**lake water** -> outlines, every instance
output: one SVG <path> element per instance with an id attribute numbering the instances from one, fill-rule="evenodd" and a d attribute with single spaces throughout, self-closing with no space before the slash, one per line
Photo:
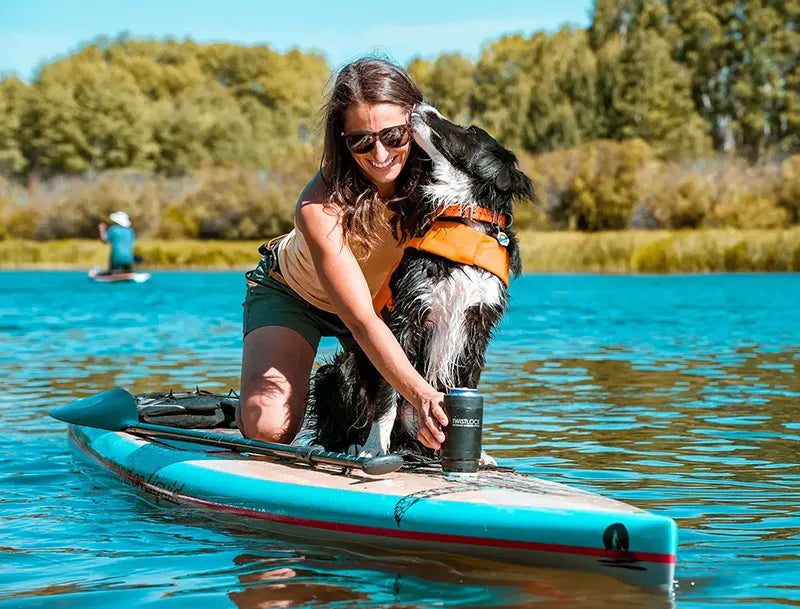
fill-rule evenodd
<path id="1" fill-rule="evenodd" d="M 675 600 L 652 597 L 564 572 L 514 568 L 491 570 L 475 564 L 338 551 L 223 527 L 190 512 L 155 504 L 120 481 L 75 458 L 66 441 L 63 424 L 46 417 L 50 408 L 118 385 L 135 392 L 198 387 L 213 391 L 238 387 L 242 277 L 240 273 L 156 272 L 148 284 L 96 285 L 79 272 L 0 272 L 0 607 L 34 607 L 386 607 L 780 607 L 800 605 L 800 275 L 624 276 L 524 276 L 512 283 L 512 308 L 491 347 L 481 388 L 488 402 L 485 446 L 504 466 L 613 497 L 675 519 L 680 529 Z"/>

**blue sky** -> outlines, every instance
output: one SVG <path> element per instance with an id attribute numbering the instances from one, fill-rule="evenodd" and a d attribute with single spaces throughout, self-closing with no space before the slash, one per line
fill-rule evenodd
<path id="1" fill-rule="evenodd" d="M 113 36 L 126 31 L 135 37 L 191 39 L 200 42 L 233 42 L 243 44 L 266 44 L 280 52 L 296 47 L 304 51 L 316 50 L 323 53 L 334 68 L 354 57 L 365 53 L 378 52 L 404 64 L 414 57 L 434 58 L 442 53 L 455 51 L 476 60 L 483 45 L 510 33 L 530 34 L 539 30 L 554 31 L 565 23 L 587 27 L 592 0 L 414 0 L 374 3 L 339 0 L 316 0 L 273 2 L 269 0 L 17 0 L 0 0 L 0 74 L 13 73 L 27 80 L 32 78 L 38 66 L 77 49 L 80 45 L 101 35 Z"/>

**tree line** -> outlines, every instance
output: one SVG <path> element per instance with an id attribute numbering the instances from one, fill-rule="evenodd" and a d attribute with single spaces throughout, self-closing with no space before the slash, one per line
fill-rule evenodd
<path id="1" fill-rule="evenodd" d="M 103 39 L 83 47 L 78 53 L 44 66 L 31 86 L 12 76 L 0 80 L 0 111 L 6 119 L 0 125 L 0 167 L 6 174 L 43 177 L 127 168 L 151 171 L 163 175 L 185 175 L 206 164 L 232 164 L 248 167 L 262 167 L 271 157 L 309 140 L 329 70 L 323 57 L 294 50 L 284 55 L 263 46 L 245 47 L 228 44 L 201 45 L 190 42 L 135 40 L 122 37 L 113 40 Z"/>
<path id="2" fill-rule="evenodd" d="M 430 100 L 456 122 L 479 124 L 519 154 L 524 165 L 538 178 L 541 207 L 528 218 L 533 227 L 596 230 L 642 226 L 688 227 L 748 224 L 779 226 L 798 221 L 798 180 L 800 131 L 800 2 L 767 0 L 596 0 L 589 28 L 564 27 L 553 34 L 509 35 L 485 47 L 476 62 L 455 53 L 411 61 L 407 68 Z M 63 219 L 80 211 L 91 216 L 86 225 L 107 212 L 102 189 L 116 193 L 111 199 L 128 202 L 144 180 L 152 193 L 142 196 L 142 214 L 157 214 L 153 234 L 247 238 L 271 225 L 286 225 L 284 217 L 260 220 L 259 200 L 285 196 L 314 171 L 320 135 L 320 110 L 332 72 L 322 56 L 293 50 L 282 55 L 266 47 L 119 38 L 97 40 L 69 56 L 44 66 L 30 85 L 13 76 L 0 79 L 0 176 L 0 225 L 27 227 L 41 238 L 88 230 Z M 220 194 L 227 205 L 190 206 L 185 199 L 200 193 L 212 168 L 219 169 L 214 183 L 231 176 L 228 192 L 270 192 L 242 199 Z M 726 190 L 714 181 L 724 174 L 737 185 Z M 234 219 L 201 217 L 206 212 L 233 215 Z M 742 171 L 757 182 L 742 183 Z"/>
<path id="3" fill-rule="evenodd" d="M 511 147 L 534 153 L 559 148 L 569 148 L 592 139 L 644 139 L 663 159 L 705 156 L 713 151 L 740 156 L 754 162 L 768 156 L 797 152 L 800 148 L 800 3 L 795 1 L 755 0 L 595 0 L 592 22 L 587 30 L 565 27 L 554 34 L 538 33 L 528 38 L 520 35 L 503 38 L 487 47 L 475 65 L 457 55 L 443 55 L 433 62 L 414 60 L 408 68 L 434 100 L 455 118 L 484 125 Z"/>

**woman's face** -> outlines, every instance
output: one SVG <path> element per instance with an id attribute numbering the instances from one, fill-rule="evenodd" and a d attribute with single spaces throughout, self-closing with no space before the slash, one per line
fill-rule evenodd
<path id="1" fill-rule="evenodd" d="M 411 144 L 411 137 L 400 147 L 388 147 L 376 137 L 374 146 L 365 153 L 350 152 L 354 159 L 368 179 L 378 187 L 379 194 L 384 197 L 393 193 L 396 180 L 400 174 L 408 157 Z M 344 133 L 365 132 L 376 133 L 389 127 L 401 126 L 407 124 L 407 110 L 401 106 L 387 103 L 375 104 L 360 104 L 352 104 L 344 113 Z"/>

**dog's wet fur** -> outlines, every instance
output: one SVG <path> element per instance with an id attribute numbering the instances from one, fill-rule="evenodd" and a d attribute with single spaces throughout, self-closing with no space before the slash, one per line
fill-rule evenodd
<path id="1" fill-rule="evenodd" d="M 487 345 L 508 306 L 508 292 L 500 278 L 478 267 L 458 263 L 408 247 L 390 282 L 394 307 L 383 317 L 411 362 L 433 387 L 444 392 L 453 387 L 477 387 L 484 364 Z M 309 402 L 310 441 L 329 450 L 373 456 L 394 450 L 431 456 L 432 452 L 417 440 L 417 422 L 414 409 L 380 375 L 357 344 L 337 354 L 332 362 L 319 368 L 312 380 Z M 417 232 L 422 233 L 440 207 L 459 204 L 465 212 L 476 205 L 511 217 L 513 200 L 533 200 L 532 181 L 518 169 L 516 156 L 479 127 L 454 125 L 430 106 L 421 105 L 412 113 L 411 124 L 416 142 L 431 157 L 430 181 L 418 189 L 424 223 Z M 517 240 L 512 229 L 507 227 L 510 274 L 517 275 L 521 267 Z M 495 235 L 498 227 L 464 218 L 464 222 L 485 233 Z"/>

